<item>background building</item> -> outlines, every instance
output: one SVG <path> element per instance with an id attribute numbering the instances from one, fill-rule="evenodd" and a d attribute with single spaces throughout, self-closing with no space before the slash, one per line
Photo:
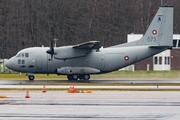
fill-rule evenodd
<path id="1" fill-rule="evenodd" d="M 180 34 L 174 34 L 173 37 L 173 49 L 171 50 L 167 50 L 151 57 L 136 63 L 133 65 L 129 66 L 123 69 L 126 70 L 180 70 L 180 64 L 179 66 L 180 56 Z M 134 41 L 139 39 L 144 35 L 140 34 L 128 34 L 127 37 L 127 41 L 129 42 Z"/>

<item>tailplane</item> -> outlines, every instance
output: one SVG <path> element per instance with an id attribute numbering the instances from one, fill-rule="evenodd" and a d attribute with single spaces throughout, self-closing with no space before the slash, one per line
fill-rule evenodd
<path id="1" fill-rule="evenodd" d="M 172 47 L 173 43 L 173 11 L 173 7 L 171 6 L 161 6 L 157 12 L 150 25 L 145 33 L 142 38 L 136 41 L 131 42 L 114 46 L 112 47 L 117 47 L 134 46 L 155 46 L 168 47 Z"/>

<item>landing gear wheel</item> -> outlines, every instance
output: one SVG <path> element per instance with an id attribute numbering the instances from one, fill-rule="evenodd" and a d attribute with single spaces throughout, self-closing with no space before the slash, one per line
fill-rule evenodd
<path id="1" fill-rule="evenodd" d="M 90 75 L 83 75 L 83 79 L 86 81 L 88 81 L 90 79 Z"/>
<path id="2" fill-rule="evenodd" d="M 72 79 L 72 75 L 67 75 L 67 78 L 70 82 Z"/>
<path id="3" fill-rule="evenodd" d="M 28 76 L 29 80 L 32 81 L 33 81 L 35 77 L 33 76 Z"/>
<path id="4" fill-rule="evenodd" d="M 78 75 L 72 75 L 72 79 L 76 81 L 78 79 Z"/>

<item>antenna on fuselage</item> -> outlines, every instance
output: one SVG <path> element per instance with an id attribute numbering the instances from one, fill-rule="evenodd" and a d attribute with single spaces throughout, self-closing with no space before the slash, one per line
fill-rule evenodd
<path id="1" fill-rule="evenodd" d="M 58 39 L 54 38 L 56 39 L 53 39 L 54 43 L 54 47 L 56 47 L 56 43 Z"/>

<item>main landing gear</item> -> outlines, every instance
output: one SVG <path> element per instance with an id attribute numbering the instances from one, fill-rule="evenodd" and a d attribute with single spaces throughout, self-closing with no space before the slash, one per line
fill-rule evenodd
<path id="1" fill-rule="evenodd" d="M 67 79 L 70 81 L 73 81 L 71 80 L 76 81 L 79 79 L 79 80 L 83 80 L 88 81 L 90 79 L 90 75 L 89 74 L 85 74 L 81 75 L 74 74 L 72 75 L 67 75 Z"/>

